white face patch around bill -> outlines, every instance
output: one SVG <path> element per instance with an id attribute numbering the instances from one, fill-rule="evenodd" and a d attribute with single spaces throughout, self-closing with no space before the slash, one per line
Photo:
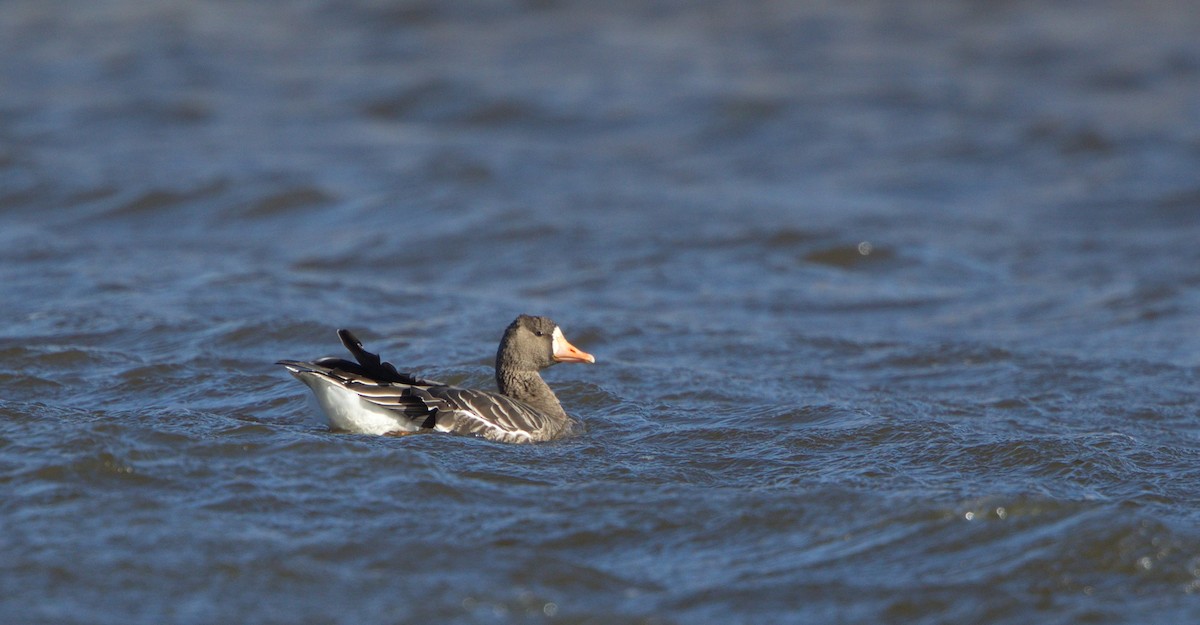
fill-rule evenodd
<path id="1" fill-rule="evenodd" d="M 559 354 L 563 344 L 565 343 L 565 339 L 561 330 L 558 326 L 555 326 L 552 335 L 552 354 Z"/>
<path id="2" fill-rule="evenodd" d="M 576 362 L 595 363 L 594 357 L 580 350 L 567 341 L 558 327 L 555 327 L 552 336 L 552 342 L 553 358 L 554 362 Z"/>

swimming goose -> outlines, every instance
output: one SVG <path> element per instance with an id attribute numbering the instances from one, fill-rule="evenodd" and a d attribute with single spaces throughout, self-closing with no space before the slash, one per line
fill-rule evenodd
<path id="1" fill-rule="evenodd" d="M 338 337 L 358 362 L 330 357 L 308 362 L 285 360 L 277 362 L 313 391 L 332 428 L 361 433 L 398 435 L 428 430 L 473 435 L 500 442 L 520 443 L 552 440 L 568 434 L 574 421 L 566 414 L 553 392 L 540 376 L 538 371 L 559 362 L 595 363 L 595 358 L 569 343 L 556 323 L 545 317 L 520 315 L 507 327 L 498 349 L 494 371 L 500 393 L 456 387 L 397 371 L 394 366 L 363 348 L 361 343 L 349 330 L 338 329 Z"/>

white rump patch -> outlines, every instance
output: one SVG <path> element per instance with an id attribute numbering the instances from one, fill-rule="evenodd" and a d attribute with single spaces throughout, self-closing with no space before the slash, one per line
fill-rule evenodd
<path id="1" fill-rule="evenodd" d="M 309 384 L 320 406 L 325 413 L 330 425 L 335 429 L 360 433 L 380 435 L 395 432 L 411 432 L 419 429 L 419 425 L 395 412 L 365 400 L 356 393 L 319 374 L 303 374 L 302 380 Z"/>

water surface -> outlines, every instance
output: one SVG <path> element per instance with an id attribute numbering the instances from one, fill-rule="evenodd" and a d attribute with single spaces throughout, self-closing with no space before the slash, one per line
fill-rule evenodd
<path id="1" fill-rule="evenodd" d="M 154 2 L 14 2 L 0 5 L 0 548 L 0 621 L 18 623 L 1184 623 L 1200 615 L 1200 410 L 1200 16 L 1189 3 L 763 2 Z M 597 365 L 553 367 L 545 376 L 588 431 L 573 439 L 526 447 L 448 436 L 385 438 L 330 433 L 305 389 L 272 361 L 339 354 L 334 328 L 347 326 L 403 369 L 488 388 L 496 341 L 519 312 L 551 315 Z"/>

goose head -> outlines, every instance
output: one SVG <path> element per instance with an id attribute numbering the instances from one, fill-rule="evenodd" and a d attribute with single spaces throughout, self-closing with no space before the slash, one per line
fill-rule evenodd
<path id="1" fill-rule="evenodd" d="M 521 314 L 507 328 L 501 341 L 497 354 L 496 367 L 498 371 L 509 371 L 536 372 L 560 362 L 595 363 L 595 357 L 577 348 L 566 339 L 558 325 L 548 317 L 532 316 Z"/>

